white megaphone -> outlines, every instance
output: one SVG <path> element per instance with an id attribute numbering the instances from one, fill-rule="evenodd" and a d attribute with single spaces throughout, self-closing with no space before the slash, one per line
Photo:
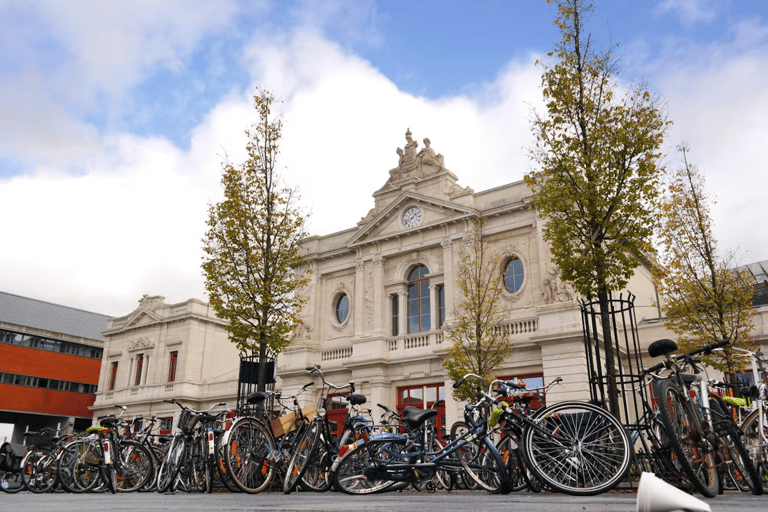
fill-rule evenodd
<path id="1" fill-rule="evenodd" d="M 710 506 L 706 503 L 667 483 L 657 477 L 651 473 L 644 472 L 641 476 L 637 494 L 637 512 L 669 512 L 673 511 L 696 512 L 711 512 Z"/>

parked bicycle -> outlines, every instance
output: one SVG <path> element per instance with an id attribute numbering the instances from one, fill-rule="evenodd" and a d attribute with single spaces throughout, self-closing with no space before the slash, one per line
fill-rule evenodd
<path id="1" fill-rule="evenodd" d="M 768 492 L 768 388 L 766 384 L 768 376 L 768 359 L 759 351 L 751 351 L 735 347 L 731 347 L 732 352 L 748 361 L 752 376 L 752 385 L 739 389 L 742 398 L 740 402 L 729 401 L 741 408 L 745 413 L 739 428 L 744 436 L 743 440 L 758 473 L 758 477 L 762 485 L 763 491 Z"/>
<path id="2" fill-rule="evenodd" d="M 215 469 L 218 461 L 214 429 L 216 423 L 227 411 L 211 414 L 211 410 L 218 407 L 224 407 L 225 403 L 214 404 L 205 411 L 198 411 L 181 404 L 175 399 L 171 399 L 164 402 L 172 403 L 181 408 L 177 426 L 180 432 L 176 434 L 171 442 L 159 469 L 157 479 L 156 490 L 161 493 L 168 491 L 172 492 L 179 488 L 188 492 L 196 491 L 211 492 L 213 488 Z"/>
<path id="3" fill-rule="evenodd" d="M 266 490 L 277 474 L 278 479 L 284 475 L 289 456 L 294 452 L 294 445 L 303 435 L 311 420 L 317 412 L 314 404 L 303 409 L 299 406 L 298 398 L 312 383 L 307 383 L 295 394 L 283 398 L 280 393 L 266 392 L 252 393 L 247 399 L 248 414 L 257 414 L 257 416 L 244 416 L 235 420 L 225 437 L 226 447 L 224 452 L 227 471 L 234 482 L 243 492 L 256 493 Z M 273 420 L 272 408 L 273 404 L 279 405 L 280 411 Z M 292 408 L 287 407 L 283 401 L 292 402 Z"/>
<path id="4" fill-rule="evenodd" d="M 340 489 L 351 494 L 364 494 L 383 490 L 393 481 L 414 479 L 416 473 L 433 473 L 440 469 L 456 471 L 456 461 L 480 486 L 492 492 L 507 492 L 511 490 L 506 466 L 490 437 L 486 417 L 475 418 L 473 413 L 485 405 L 502 407 L 510 422 L 519 423 L 522 433 L 522 454 L 535 475 L 553 489 L 573 495 L 594 495 L 611 489 L 623 479 L 629 467 L 632 453 L 627 434 L 617 419 L 601 408 L 588 403 L 564 402 L 540 410 L 531 418 L 521 415 L 492 396 L 492 391 L 479 388 L 479 402 L 465 405 L 465 419 L 470 431 L 433 453 L 414 448 L 418 441 L 404 434 L 386 433 L 372 435 L 369 440 L 350 450 L 339 460 L 335 475 Z M 419 425 L 437 413 L 433 410 L 417 410 L 409 417 L 412 424 Z M 453 385 L 458 388 L 469 377 L 482 383 L 482 377 L 469 373 Z M 503 381 L 496 380 L 490 386 L 505 385 Z"/>
<path id="5" fill-rule="evenodd" d="M 355 393 L 354 381 L 344 385 L 337 385 L 327 381 L 319 364 L 306 369 L 311 375 L 319 375 L 321 382 L 320 395 L 316 406 L 317 414 L 311 421 L 302 438 L 298 440 L 290 457 L 283 482 L 283 491 L 290 494 L 298 485 L 307 490 L 322 492 L 330 488 L 332 480 L 331 466 L 333 461 L 343 446 L 358 439 L 362 428 L 371 422 L 361 415 L 360 406 L 366 402 L 366 396 Z M 349 407 L 338 438 L 334 433 L 338 426 L 328 418 L 327 409 L 331 395 L 349 387 L 349 393 L 338 397 Z"/>
<path id="6" fill-rule="evenodd" d="M 707 497 L 714 497 L 720 492 L 722 484 L 721 473 L 727 471 L 729 476 L 750 489 L 756 494 L 762 494 L 762 489 L 755 468 L 741 441 L 741 436 L 737 426 L 723 404 L 719 396 L 709 391 L 707 379 L 703 377 L 704 367 L 696 356 L 711 354 L 713 350 L 728 345 L 727 341 L 707 345 L 701 348 L 684 354 L 673 356 L 678 347 L 673 340 L 659 340 L 649 345 L 649 354 L 653 357 L 664 355 L 666 360 L 643 371 L 654 378 L 653 391 L 657 400 L 660 417 L 670 444 L 676 456 L 676 464 L 698 492 Z M 672 371 L 664 378 L 657 373 L 667 368 Z"/>
<path id="7" fill-rule="evenodd" d="M 24 433 L 26 443 L 29 449 L 22 462 L 22 472 L 24 485 L 29 492 L 40 493 L 52 491 L 58 486 L 57 465 L 57 460 L 63 446 L 73 439 L 72 434 L 65 434 L 64 431 L 70 429 L 71 425 L 57 430 L 45 428 L 38 432 L 30 432 Z"/>
<path id="8" fill-rule="evenodd" d="M 57 469 L 59 481 L 69 492 L 84 492 L 94 489 L 101 481 L 105 486 L 111 493 L 135 491 L 145 485 L 153 473 L 152 456 L 145 447 L 138 443 L 122 438 L 118 430 L 126 428 L 128 424 L 120 421 L 127 406 L 118 405 L 121 411 L 119 416 L 114 415 L 98 418 L 100 424 L 89 427 L 84 436 L 71 442 L 64 447 L 58 458 Z"/>

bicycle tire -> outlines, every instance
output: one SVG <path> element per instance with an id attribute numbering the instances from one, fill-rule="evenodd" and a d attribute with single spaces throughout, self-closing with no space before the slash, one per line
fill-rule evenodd
<path id="1" fill-rule="evenodd" d="M 116 472 L 116 489 L 120 492 L 133 492 L 138 490 L 145 486 L 153 478 L 155 470 L 152 456 L 148 449 L 140 443 L 133 441 L 121 441 L 120 446 L 119 461 L 115 461 L 114 465 Z"/>
<path id="2" fill-rule="evenodd" d="M 230 431 L 226 446 L 225 459 L 228 471 L 234 483 L 243 491 L 249 493 L 256 493 L 260 492 L 268 487 L 275 472 L 275 464 L 271 462 L 269 458 L 276 448 L 274 438 L 267 428 L 258 420 L 254 418 L 242 418 L 233 425 Z"/>
<path id="3" fill-rule="evenodd" d="M 181 467 L 181 462 L 185 449 L 185 441 L 182 435 L 176 435 L 171 442 L 171 444 L 168 448 L 158 471 L 156 487 L 157 492 L 164 493 L 168 491 L 172 492 L 175 490 L 176 480 L 179 474 Z"/>
<path id="4" fill-rule="evenodd" d="M 754 410 L 747 415 L 742 422 L 739 428 L 743 435 L 745 447 L 749 453 L 758 473 L 758 477 L 761 483 L 764 492 L 768 492 L 768 442 L 764 441 L 768 439 L 768 411 L 763 405 L 763 408 Z M 763 417 L 763 434 L 759 432 L 760 426 L 759 415 L 762 411 Z"/>
<path id="5" fill-rule="evenodd" d="M 227 490 L 231 492 L 242 492 L 240 488 L 233 481 L 227 469 L 225 458 L 226 445 L 222 444 L 217 446 L 217 454 L 216 465 L 220 480 Z"/>
<path id="6" fill-rule="evenodd" d="M 57 461 L 55 455 L 50 452 L 50 450 L 35 449 L 27 453 L 24 459 L 21 470 L 24 485 L 30 492 L 38 494 L 50 491 L 55 487 L 58 481 L 56 467 Z"/>
<path id="7" fill-rule="evenodd" d="M 683 391 L 677 384 L 669 380 L 660 380 L 655 382 L 653 387 L 654 395 L 658 400 L 658 407 L 661 422 L 665 429 L 668 440 L 676 456 L 676 464 L 680 471 L 685 474 L 695 489 L 705 497 L 714 497 L 720 492 L 720 482 L 716 467 L 716 463 L 712 449 L 707 442 L 703 424 L 692 408 L 689 402 L 684 398 Z"/>
<path id="8" fill-rule="evenodd" d="M 367 495 L 384 491 L 396 484 L 394 480 L 383 479 L 377 480 L 366 475 L 366 470 L 375 467 L 377 462 L 386 462 L 393 459 L 404 460 L 397 457 L 397 453 L 403 451 L 406 440 L 404 438 L 396 440 L 371 440 L 347 450 L 341 458 L 333 475 L 333 484 L 335 488 L 347 494 L 356 495 Z"/>
<path id="9" fill-rule="evenodd" d="M 113 464 L 105 464 L 100 467 L 100 475 L 104 483 L 106 488 L 110 493 L 115 494 L 117 491 L 117 480 L 116 469 Z"/>
<path id="10" fill-rule="evenodd" d="M 461 452 L 459 460 L 467 475 L 476 482 L 479 487 L 493 494 L 508 494 L 511 490 L 511 484 L 509 480 L 506 466 L 495 446 L 488 438 L 484 437 L 479 444 L 470 442 L 466 447 L 475 447 Z"/>
<path id="11" fill-rule="evenodd" d="M 215 477 L 215 462 L 211 458 L 206 456 L 205 461 L 204 489 L 205 493 L 209 494 L 213 492 Z"/>
<path id="12" fill-rule="evenodd" d="M 309 465 L 316 452 L 322 428 L 319 418 L 302 427 L 303 431 L 291 446 L 291 454 L 286 469 L 282 486 L 284 494 L 289 494 L 294 491 L 299 484 Z"/>
<path id="13" fill-rule="evenodd" d="M 26 489 L 21 468 L 11 471 L 4 471 L 0 472 L 0 489 L 6 493 L 14 494 Z"/>
<path id="14" fill-rule="evenodd" d="M 623 425 L 612 415 L 603 409 L 592 404 L 575 402 L 563 402 L 540 410 L 531 419 L 536 422 L 537 427 L 527 426 L 523 433 L 523 456 L 530 469 L 543 484 L 551 488 L 570 495 L 589 496 L 606 492 L 623 480 L 631 464 L 633 451 Z"/>
<path id="15" fill-rule="evenodd" d="M 741 432 L 730 414 L 726 405 L 720 396 L 713 394 L 710 398 L 710 408 L 714 413 L 713 418 L 718 441 L 723 456 L 726 460 L 729 476 L 740 490 L 748 490 L 755 495 L 762 495 L 763 491 L 756 467 L 741 440 Z"/>
<path id="16" fill-rule="evenodd" d="M 98 449 L 97 444 L 98 440 L 83 438 L 67 444 L 59 455 L 57 465 L 57 477 L 63 488 L 71 493 L 82 493 L 93 489 L 101 481 L 100 477 Z"/>
<path id="17" fill-rule="evenodd" d="M 459 474 L 458 472 L 455 484 L 468 490 L 476 490 L 480 487 L 475 480 L 468 475 L 465 475 L 463 471 Z M 466 422 L 462 421 L 458 421 L 452 424 L 450 432 L 451 441 L 454 441 L 469 432 L 470 428 Z M 473 449 L 474 445 L 467 445 L 456 453 L 457 457 L 467 456 L 464 451 Z"/>
<path id="18" fill-rule="evenodd" d="M 324 492 L 330 489 L 332 483 L 330 471 L 333 457 L 333 452 L 329 452 L 321 436 L 321 441 L 316 448 L 315 452 L 312 459 L 309 463 L 306 471 L 302 477 L 300 484 L 301 488 L 306 491 L 317 492 Z"/>
<path id="19" fill-rule="evenodd" d="M 499 440 L 496 446 L 507 468 L 509 482 L 511 492 L 517 492 L 525 489 L 529 486 L 524 473 L 525 469 L 522 460 L 522 456 L 519 452 L 519 448 L 510 435 L 506 435 Z"/>

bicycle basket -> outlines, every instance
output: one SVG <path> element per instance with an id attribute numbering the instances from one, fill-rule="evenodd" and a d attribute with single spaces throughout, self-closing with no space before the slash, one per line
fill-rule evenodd
<path id="1" fill-rule="evenodd" d="M 190 434 L 196 425 L 199 417 L 190 411 L 186 410 L 182 410 L 178 422 L 178 428 L 186 434 Z"/>

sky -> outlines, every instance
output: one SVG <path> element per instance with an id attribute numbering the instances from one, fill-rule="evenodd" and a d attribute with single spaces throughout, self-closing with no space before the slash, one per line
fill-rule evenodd
<path id="1" fill-rule="evenodd" d="M 200 268 L 208 205 L 221 200 L 221 163 L 244 161 L 245 129 L 256 120 L 252 97 L 261 86 L 277 96 L 284 123 L 279 169 L 286 184 L 299 190 L 311 234 L 323 235 L 354 227 L 374 205 L 372 194 L 384 184 L 410 129 L 417 142 L 427 137 L 462 185 L 480 191 L 520 180 L 534 168 L 529 158 L 532 112 L 545 113 L 541 96 L 541 64 L 561 37 L 553 23 L 557 7 L 542 0 L 133 0 L 127 3 L 92 0 L 0 0 L 0 291 L 114 316 L 131 314 L 143 294 L 164 296 L 170 305 L 194 298 L 206 300 Z M 594 0 L 595 9 L 585 24 L 598 46 L 616 44 L 622 67 L 618 77 L 623 87 L 642 82 L 660 97 L 671 122 L 665 142 L 663 163 L 672 169 L 680 166 L 679 144 L 690 146 L 689 158 L 706 177 L 706 191 L 717 201 L 710 210 L 719 250 L 741 264 L 768 260 L 765 197 L 768 190 L 768 2 L 761 0 Z"/>

